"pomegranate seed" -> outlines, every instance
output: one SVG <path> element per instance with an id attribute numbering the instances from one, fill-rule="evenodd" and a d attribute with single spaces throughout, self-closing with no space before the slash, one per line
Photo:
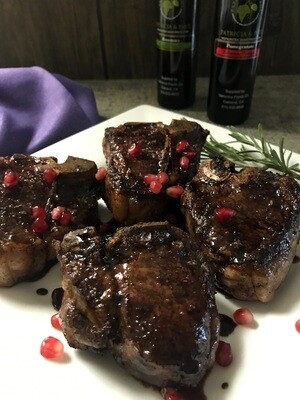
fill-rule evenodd
<path id="1" fill-rule="evenodd" d="M 106 176 L 107 172 L 106 168 L 103 167 L 99 167 L 95 175 L 96 180 L 100 181 L 104 180 L 104 179 Z"/>
<path id="2" fill-rule="evenodd" d="M 46 211 L 44 207 L 40 206 L 34 206 L 32 209 L 32 215 L 34 219 L 40 218 L 45 220 L 46 218 Z"/>
<path id="3" fill-rule="evenodd" d="M 43 179 L 48 185 L 52 184 L 56 178 L 57 174 L 55 170 L 51 168 L 48 168 L 44 170 L 43 175 Z"/>
<path id="4" fill-rule="evenodd" d="M 164 400 L 185 400 L 183 396 L 177 391 L 173 388 L 167 387 L 169 388 L 163 388 L 161 391 L 162 396 Z"/>
<path id="5" fill-rule="evenodd" d="M 4 175 L 3 182 L 4 186 L 9 187 L 13 187 L 17 185 L 19 181 L 19 179 L 17 175 L 14 171 L 10 170 L 7 170 Z"/>
<path id="6" fill-rule="evenodd" d="M 66 212 L 63 212 L 59 220 L 59 221 L 62 226 L 66 226 L 69 225 L 72 219 L 72 214 L 68 211 L 64 211 Z"/>
<path id="7" fill-rule="evenodd" d="M 159 172 L 157 176 L 158 179 L 161 184 L 164 185 L 169 181 L 169 178 L 166 172 Z"/>
<path id="8" fill-rule="evenodd" d="M 298 319 L 295 324 L 295 327 L 298 333 L 300 333 L 300 319 Z"/>
<path id="9" fill-rule="evenodd" d="M 186 156 L 182 156 L 179 160 L 179 164 L 182 169 L 188 169 L 190 161 L 188 157 Z"/>
<path id="10" fill-rule="evenodd" d="M 184 190 L 184 188 L 183 187 L 179 185 L 174 185 L 176 186 L 171 186 L 167 188 L 166 192 L 170 197 L 177 198 L 181 196 Z"/>
<path id="11" fill-rule="evenodd" d="M 178 142 L 176 146 L 176 152 L 179 153 L 183 153 L 184 151 L 188 149 L 189 145 L 188 141 L 185 139 L 183 139 L 179 141 Z"/>
<path id="12" fill-rule="evenodd" d="M 248 325 L 252 324 L 254 320 L 253 314 L 252 313 L 248 308 L 244 307 L 245 308 L 240 308 L 236 310 L 235 311 L 233 314 L 233 318 L 234 320 L 237 324 Z"/>
<path id="13" fill-rule="evenodd" d="M 56 221 L 60 219 L 62 215 L 65 211 L 65 208 L 60 206 L 56 206 L 58 207 L 53 208 L 51 212 L 51 215 L 52 219 Z"/>
<path id="14" fill-rule="evenodd" d="M 193 150 L 189 150 L 185 152 L 184 151 L 184 155 L 190 159 L 192 159 L 196 156 L 197 152 Z"/>
<path id="15" fill-rule="evenodd" d="M 157 194 L 161 192 L 162 188 L 162 185 L 158 180 L 154 180 L 150 183 L 149 187 L 152 193 Z"/>
<path id="16" fill-rule="evenodd" d="M 50 336 L 43 340 L 43 341 L 40 348 L 40 353 L 44 358 L 49 359 L 56 359 L 61 357 L 64 351 L 64 347 L 62 342 L 58 339 L 54 337 Z"/>
<path id="17" fill-rule="evenodd" d="M 138 157 L 141 153 L 141 148 L 139 144 L 135 143 L 133 143 L 128 149 L 128 155 L 132 157 Z"/>
<path id="18" fill-rule="evenodd" d="M 215 357 L 216 362 L 221 366 L 225 367 L 231 364 L 233 359 L 233 357 L 230 344 L 221 340 L 220 339 L 218 346 Z"/>
<path id="19" fill-rule="evenodd" d="M 214 218 L 217 222 L 222 223 L 227 223 L 231 221 L 236 214 L 235 210 L 225 207 L 217 207 L 214 211 Z"/>
<path id="20" fill-rule="evenodd" d="M 148 185 L 150 185 L 151 182 L 155 180 L 157 180 L 157 175 L 151 174 L 146 174 L 144 177 L 144 183 Z"/>
<path id="21" fill-rule="evenodd" d="M 32 224 L 32 227 L 33 231 L 39 234 L 41 234 L 48 230 L 48 225 L 46 221 L 42 218 L 36 218 Z"/>
<path id="22" fill-rule="evenodd" d="M 59 313 L 57 313 L 51 316 L 51 325 L 56 329 L 60 330 L 62 329 L 61 325 L 61 321 L 59 315 Z"/>

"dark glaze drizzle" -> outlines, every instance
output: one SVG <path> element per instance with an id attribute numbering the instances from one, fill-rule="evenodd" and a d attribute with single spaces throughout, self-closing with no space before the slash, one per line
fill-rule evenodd
<path id="1" fill-rule="evenodd" d="M 293 264 L 295 264 L 299 262 L 300 260 L 300 256 L 296 255 L 295 255 L 293 260 Z"/>
<path id="2" fill-rule="evenodd" d="M 44 288 L 38 288 L 36 291 L 37 294 L 43 296 L 47 295 L 48 293 L 48 289 Z"/>
<path id="3" fill-rule="evenodd" d="M 207 400 L 207 398 L 203 390 L 203 384 L 202 382 L 195 388 L 190 388 L 181 390 L 180 393 L 182 397 L 182 400 Z"/>
<path id="4" fill-rule="evenodd" d="M 59 288 L 55 288 L 52 292 L 51 296 L 53 308 L 57 311 L 59 311 L 60 308 L 62 303 L 62 300 L 64 292 L 62 288 L 60 286 Z"/>
<path id="5" fill-rule="evenodd" d="M 223 382 L 221 386 L 223 390 L 224 389 L 227 389 L 229 387 L 229 383 L 227 382 Z"/>
<path id="6" fill-rule="evenodd" d="M 200 382 L 197 387 L 192 388 L 178 388 L 178 399 L 181 400 L 209 400 L 205 394 L 204 391 L 205 382 L 209 374 L 210 374 L 211 370 L 209 370 L 204 377 Z M 176 400 L 175 397 L 174 400 Z"/>
<path id="7" fill-rule="evenodd" d="M 220 336 L 228 336 L 233 332 L 237 325 L 232 318 L 227 315 L 221 313 L 219 314 L 220 318 Z"/>

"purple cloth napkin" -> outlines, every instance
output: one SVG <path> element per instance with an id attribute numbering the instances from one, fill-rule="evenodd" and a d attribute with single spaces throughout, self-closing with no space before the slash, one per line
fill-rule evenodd
<path id="1" fill-rule="evenodd" d="M 40 67 L 30 67 L 26 68 L 0 68 L 0 156 L 7 156 L 16 153 L 31 153 L 92 126 L 100 122 L 94 95 L 91 89 L 83 86 L 63 76 L 56 74 L 52 74 Z"/>

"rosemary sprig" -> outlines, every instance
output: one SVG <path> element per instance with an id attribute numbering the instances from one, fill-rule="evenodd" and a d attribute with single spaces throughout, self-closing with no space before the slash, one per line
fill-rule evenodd
<path id="1" fill-rule="evenodd" d="M 229 128 L 230 132 L 229 135 L 233 140 L 226 142 L 220 142 L 210 135 L 204 146 L 202 155 L 205 158 L 211 158 L 220 156 L 229 160 L 235 163 L 237 167 L 253 166 L 262 169 L 272 169 L 281 173 L 290 175 L 297 179 L 300 179 L 300 170 L 299 163 L 290 163 L 294 152 L 284 149 L 284 140 L 282 137 L 279 143 L 277 152 L 274 148 L 265 138 L 263 132 L 262 125 L 259 124 L 258 129 L 259 135 L 259 139 L 252 137 L 240 132 L 233 127 Z"/>

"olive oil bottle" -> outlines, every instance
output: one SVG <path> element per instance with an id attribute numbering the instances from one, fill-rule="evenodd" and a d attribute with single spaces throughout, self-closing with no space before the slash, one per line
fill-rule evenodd
<path id="1" fill-rule="evenodd" d="M 207 112 L 209 119 L 216 123 L 227 125 L 235 125 L 243 123 L 249 116 L 253 93 L 257 66 L 264 27 L 267 5 L 267 0 L 217 0 L 216 23 L 211 63 L 210 81 L 208 97 Z"/>
<path id="2" fill-rule="evenodd" d="M 195 98 L 196 76 L 197 39 L 198 17 L 198 0 L 158 0 L 157 40 L 156 41 L 158 57 L 158 76 L 157 81 L 158 101 L 161 106 L 172 109 L 179 109 L 191 106 L 194 102 Z"/>

